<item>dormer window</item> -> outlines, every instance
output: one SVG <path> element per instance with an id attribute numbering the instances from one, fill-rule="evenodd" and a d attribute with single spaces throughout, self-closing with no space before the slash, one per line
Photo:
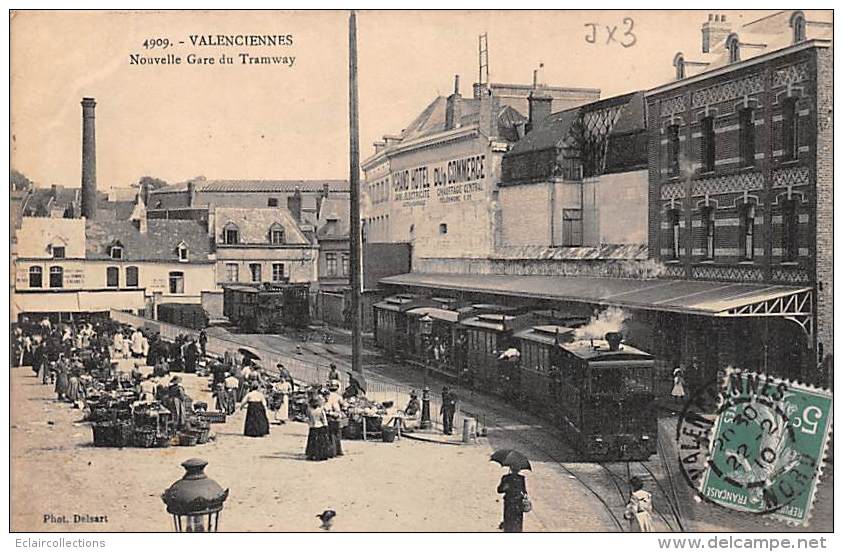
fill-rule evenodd
<path id="1" fill-rule="evenodd" d="M 269 233 L 269 238 L 270 244 L 275 245 L 283 245 L 285 242 L 285 234 L 283 226 L 275 222 L 270 228 Z"/>
<path id="2" fill-rule="evenodd" d="M 111 247 L 110 251 L 110 255 L 111 259 L 116 260 L 123 260 L 123 250 L 122 246 L 115 245 Z"/>
<path id="3" fill-rule="evenodd" d="M 680 80 L 686 78 L 684 56 L 680 53 L 674 58 L 675 74 L 676 80 Z"/>
<path id="4" fill-rule="evenodd" d="M 224 226 L 223 233 L 223 243 L 227 245 L 234 245 L 239 244 L 239 228 L 232 223 L 229 223 Z"/>
<path id="5" fill-rule="evenodd" d="M 189 250 L 187 245 L 185 242 L 181 242 L 177 247 L 178 258 L 180 262 L 187 262 L 189 259 Z"/>
<path id="6" fill-rule="evenodd" d="M 804 14 L 800 11 L 796 11 L 791 17 L 790 24 L 793 30 L 793 43 L 798 43 L 806 40 L 806 23 Z"/>
<path id="7" fill-rule="evenodd" d="M 737 35 L 733 34 L 728 37 L 726 43 L 726 47 L 728 51 L 729 57 L 729 63 L 735 63 L 740 61 L 740 43 Z"/>
<path id="8" fill-rule="evenodd" d="M 66 253 L 65 246 L 52 246 L 52 257 L 55 259 L 65 259 Z"/>

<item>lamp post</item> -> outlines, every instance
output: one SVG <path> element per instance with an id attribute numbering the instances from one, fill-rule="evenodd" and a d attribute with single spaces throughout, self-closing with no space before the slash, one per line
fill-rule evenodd
<path id="1" fill-rule="evenodd" d="M 193 458 L 181 463 L 186 472 L 184 476 L 165 490 L 161 497 L 167 508 L 167 512 L 173 516 L 174 528 L 176 532 L 217 532 L 220 513 L 230 490 L 224 489 L 215 481 L 206 476 L 204 469 L 207 465 L 207 461 L 197 458 Z"/>
<path id="2" fill-rule="evenodd" d="M 422 409 L 420 427 L 422 429 L 430 429 L 432 426 L 430 415 L 430 391 L 429 387 L 425 386 L 422 391 Z"/>
<path id="3" fill-rule="evenodd" d="M 426 388 L 428 384 L 428 376 L 429 366 L 431 359 L 429 351 L 431 346 L 433 329 L 433 319 L 426 313 L 419 321 L 419 327 L 422 338 L 422 345 L 425 356 L 424 385 Z"/>

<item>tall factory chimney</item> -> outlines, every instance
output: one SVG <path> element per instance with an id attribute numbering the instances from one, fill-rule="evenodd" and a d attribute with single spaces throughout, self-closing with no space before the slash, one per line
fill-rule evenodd
<path id="1" fill-rule="evenodd" d="M 96 105 L 94 98 L 82 98 L 82 153 L 81 200 L 81 216 L 90 219 L 95 219 L 97 208 L 96 161 L 95 118 L 94 110 Z"/>

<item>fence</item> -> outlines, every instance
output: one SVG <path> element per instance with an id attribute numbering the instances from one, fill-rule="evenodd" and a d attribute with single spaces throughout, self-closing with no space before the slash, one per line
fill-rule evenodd
<path id="1" fill-rule="evenodd" d="M 308 384 L 320 384 L 325 382 L 330 369 L 330 362 L 319 359 L 304 360 L 278 351 L 257 347 L 234 340 L 209 335 L 206 347 L 207 353 L 222 357 L 226 351 L 236 351 L 241 348 L 246 348 L 255 352 L 261 358 L 261 363 L 268 371 L 277 372 L 276 366 L 279 362 L 284 365 L 295 380 Z M 109 314 L 113 320 L 121 323 L 159 333 L 163 339 L 174 341 L 179 335 L 198 339 L 199 331 L 151 319 L 112 309 Z M 405 384 L 375 381 L 368 377 L 366 395 L 369 399 L 379 402 L 393 401 L 396 410 L 408 404 L 410 392 L 415 388 Z M 441 407 L 441 397 L 431 395 L 430 405 L 431 419 L 434 425 L 441 428 L 441 421 L 438 415 Z M 454 422 L 454 428 L 462 428 L 463 416 L 458 407 Z M 339 373 L 343 388 L 349 384 L 347 373 Z"/>

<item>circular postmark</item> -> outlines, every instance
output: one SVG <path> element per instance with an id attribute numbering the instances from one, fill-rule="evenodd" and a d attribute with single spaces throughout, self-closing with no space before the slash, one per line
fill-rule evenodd
<path id="1" fill-rule="evenodd" d="M 783 513 L 788 516 L 801 518 L 804 494 L 809 494 L 818 468 L 817 457 L 800 440 L 801 418 L 791 417 L 799 410 L 797 393 L 792 393 L 787 382 L 765 375 L 729 370 L 723 377 L 707 383 L 693 394 L 680 415 L 676 434 L 679 464 L 684 478 L 700 499 L 730 509 L 759 514 Z"/>

